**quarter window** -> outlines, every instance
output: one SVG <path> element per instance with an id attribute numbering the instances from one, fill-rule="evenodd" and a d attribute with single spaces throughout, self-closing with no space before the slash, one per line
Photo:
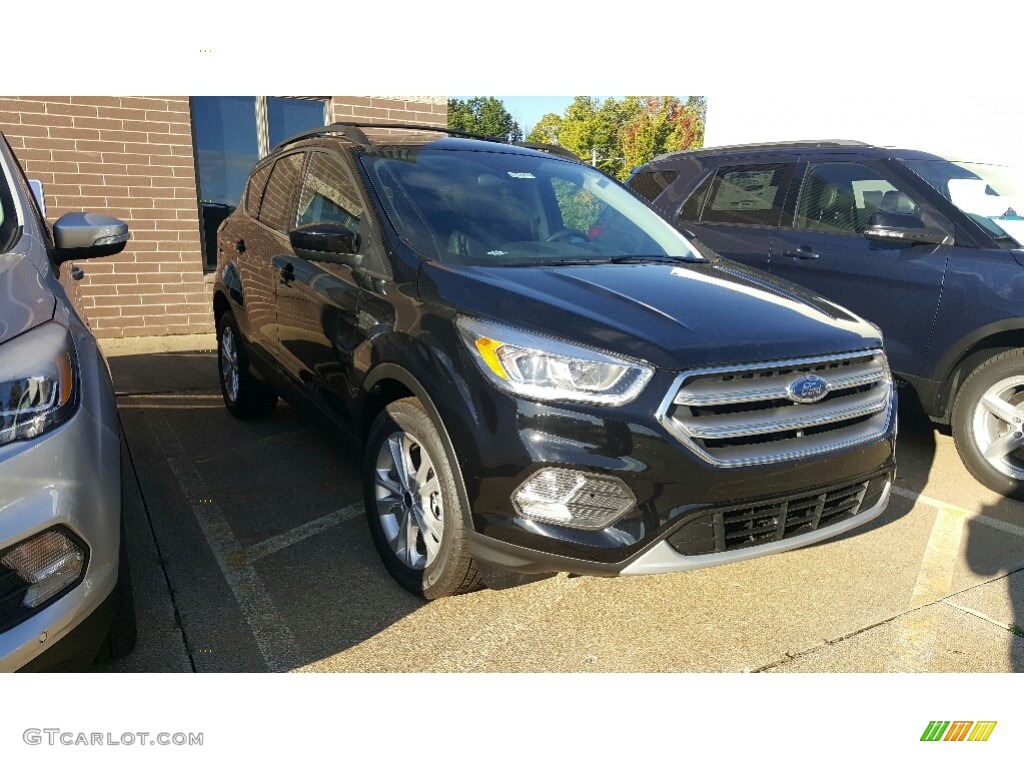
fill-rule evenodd
<path id="1" fill-rule="evenodd" d="M 790 176 L 790 166 L 786 164 L 762 164 L 722 168 L 716 175 L 707 201 L 702 210 L 701 221 L 734 224 L 777 226 L 781 216 Z"/>
<path id="2" fill-rule="evenodd" d="M 797 202 L 794 226 L 799 229 L 837 234 L 858 234 L 864 231 L 872 214 L 878 211 L 919 214 L 918 206 L 907 194 L 882 177 L 878 172 L 863 164 L 851 162 L 809 163 L 806 171 Z"/>
<path id="3" fill-rule="evenodd" d="M 679 175 L 677 171 L 650 171 L 636 173 L 632 178 L 627 181 L 627 185 L 646 200 L 653 202 L 668 186 L 672 184 Z"/>

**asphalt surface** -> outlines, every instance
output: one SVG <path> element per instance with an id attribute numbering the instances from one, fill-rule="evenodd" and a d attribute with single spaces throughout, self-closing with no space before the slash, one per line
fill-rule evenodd
<path id="1" fill-rule="evenodd" d="M 909 408 L 901 409 L 897 486 L 887 511 L 877 520 L 838 539 L 779 555 L 683 574 L 612 579 L 560 576 L 513 589 L 479 592 L 426 604 L 397 587 L 380 564 L 363 517 L 356 448 L 321 432 L 283 402 L 265 421 L 240 422 L 228 415 L 219 396 L 213 336 L 105 341 L 119 402 L 124 440 L 126 517 L 139 623 L 139 643 L 124 660 L 95 665 L 94 671 L 329 671 L 798 672 L 1024 672 L 1024 505 L 986 491 L 961 465 L 950 438 Z"/>

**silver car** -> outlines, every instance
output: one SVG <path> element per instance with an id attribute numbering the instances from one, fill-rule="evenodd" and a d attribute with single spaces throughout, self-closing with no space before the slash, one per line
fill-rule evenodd
<path id="1" fill-rule="evenodd" d="M 25 178 L 5 138 L 0 133 L 0 670 L 72 670 L 89 665 L 97 656 L 116 657 L 128 653 L 135 643 L 135 616 L 121 521 L 120 444 L 118 419 L 109 370 L 87 325 L 77 312 L 58 276 L 60 263 L 119 253 L 129 238 L 128 227 L 118 219 L 86 213 L 69 213 L 55 222 L 51 232 L 46 223 L 41 185 Z M 79 268 L 68 264 L 72 279 L 82 276 Z"/>

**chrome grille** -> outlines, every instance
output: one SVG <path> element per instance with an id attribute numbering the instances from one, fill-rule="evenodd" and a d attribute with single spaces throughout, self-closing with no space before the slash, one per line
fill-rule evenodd
<path id="1" fill-rule="evenodd" d="M 892 404 L 892 382 L 884 354 L 878 349 L 847 354 L 695 371 L 680 375 L 665 399 L 657 416 L 667 429 L 709 463 L 722 467 L 744 466 L 804 458 L 865 443 L 878 438 L 886 429 Z M 812 375 L 826 382 L 826 394 L 815 403 L 799 403 L 790 394 L 790 388 L 799 380 Z"/>

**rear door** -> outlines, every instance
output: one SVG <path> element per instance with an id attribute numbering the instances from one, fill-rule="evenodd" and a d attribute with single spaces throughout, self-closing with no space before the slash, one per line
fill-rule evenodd
<path id="1" fill-rule="evenodd" d="M 276 323 L 275 292 L 279 273 L 272 263 L 274 256 L 288 248 L 286 231 L 294 206 L 295 189 L 300 178 L 303 154 L 297 152 L 284 155 L 272 164 L 259 169 L 254 173 L 246 194 L 246 216 L 231 216 L 220 232 L 218 240 L 220 250 L 231 252 L 239 271 L 244 309 L 240 322 L 242 329 L 264 368 L 276 366 L 278 344 Z"/>
<path id="2" fill-rule="evenodd" d="M 815 155 L 802 166 L 798 192 L 794 197 L 792 219 L 779 229 L 772 244 L 771 273 L 798 283 L 849 309 L 881 327 L 892 369 L 912 375 L 922 375 L 929 339 L 939 301 L 950 246 L 881 243 L 866 239 L 862 234 L 872 213 L 882 211 L 918 214 L 926 224 L 954 233 L 949 221 L 919 197 L 914 189 L 877 160 L 847 155 Z"/>
<path id="3" fill-rule="evenodd" d="M 796 162 L 795 157 L 773 156 L 769 159 L 744 159 L 726 163 L 705 178 L 683 204 L 676 215 L 678 225 L 693 232 L 697 238 L 720 255 L 763 270 L 768 270 L 772 239 L 785 214 L 785 203 Z"/>

